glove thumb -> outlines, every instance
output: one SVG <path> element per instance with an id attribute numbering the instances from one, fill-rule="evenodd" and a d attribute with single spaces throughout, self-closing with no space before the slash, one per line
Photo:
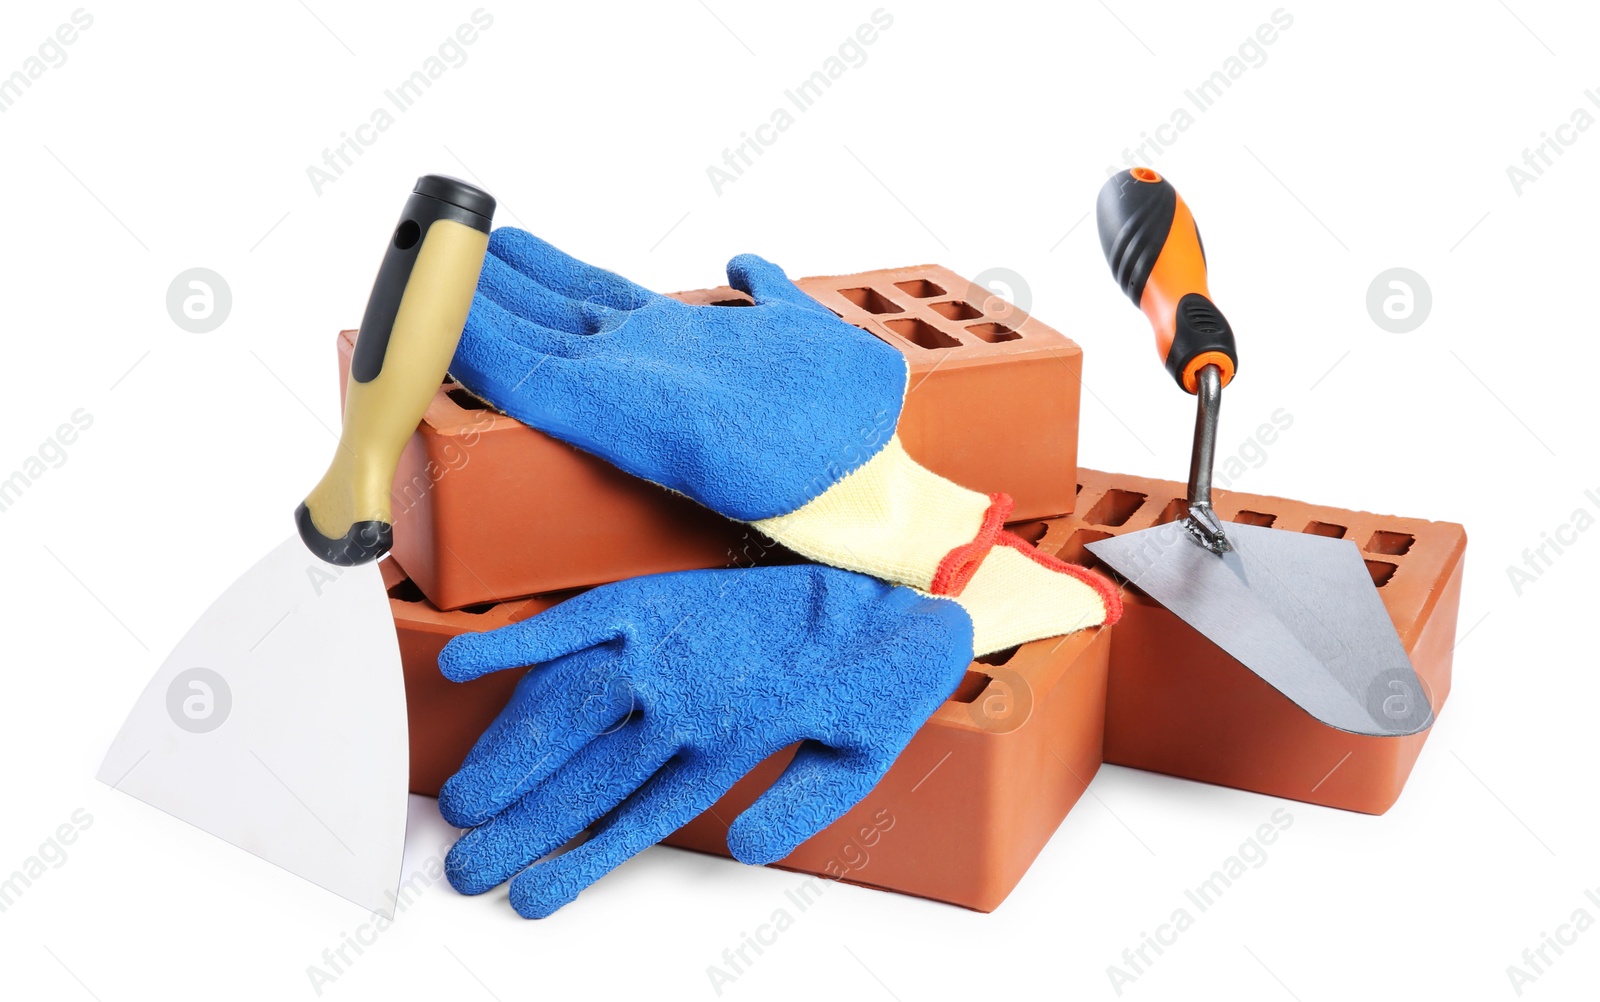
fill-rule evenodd
<path id="1" fill-rule="evenodd" d="M 893 757 L 881 762 L 866 753 L 843 752 L 813 742 L 805 742 L 780 778 L 728 827 L 728 847 L 735 858 L 747 864 L 764 865 L 784 858 L 802 843 L 838 819 L 870 792 L 890 767 Z"/>
<path id="2" fill-rule="evenodd" d="M 780 267 L 758 256 L 751 254 L 741 254 L 731 259 L 726 269 L 730 286 L 751 296 L 758 305 L 779 302 L 833 315 L 832 313 L 790 281 Z"/>

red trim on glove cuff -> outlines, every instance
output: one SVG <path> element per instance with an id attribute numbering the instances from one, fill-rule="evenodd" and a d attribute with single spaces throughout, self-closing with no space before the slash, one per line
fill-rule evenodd
<path id="1" fill-rule="evenodd" d="M 1106 611 L 1105 626 L 1115 625 L 1124 612 L 1120 589 L 1103 575 L 1089 568 L 1066 562 L 1046 553 L 1016 534 L 1009 531 L 1001 531 L 994 544 L 1008 546 L 1021 552 L 1035 562 L 1048 569 L 1075 577 L 1091 587 L 1102 598 Z"/>
<path id="2" fill-rule="evenodd" d="M 1013 501 L 1009 495 L 1002 493 L 989 494 L 990 502 L 973 541 L 951 549 L 939 563 L 929 587 L 931 594 L 952 597 L 960 594 L 969 582 L 1003 531 L 1003 527 L 1013 508 Z"/>

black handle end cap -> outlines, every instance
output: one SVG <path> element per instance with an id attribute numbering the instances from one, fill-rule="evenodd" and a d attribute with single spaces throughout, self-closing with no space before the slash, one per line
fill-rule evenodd
<path id="1" fill-rule="evenodd" d="M 497 205 L 496 199 L 485 191 L 469 183 L 447 175 L 429 174 L 419 178 L 413 190 L 417 194 L 438 199 L 481 217 L 486 223 L 492 219 Z"/>
<path id="2" fill-rule="evenodd" d="M 392 528 L 390 524 L 376 520 L 355 521 L 342 538 L 328 537 L 315 527 L 307 505 L 303 502 L 296 508 L 295 519 L 300 538 L 311 552 L 326 563 L 344 567 L 361 565 L 376 560 L 392 548 Z"/>

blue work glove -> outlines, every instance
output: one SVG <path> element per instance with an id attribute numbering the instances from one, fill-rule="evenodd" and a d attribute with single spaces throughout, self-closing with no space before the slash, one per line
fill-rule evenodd
<path id="1" fill-rule="evenodd" d="M 909 377 L 904 354 L 871 334 L 844 322 L 788 280 L 780 268 L 754 255 L 738 255 L 727 266 L 729 284 L 754 298 L 753 307 L 689 306 L 572 258 L 527 232 L 505 227 L 493 232 L 476 296 L 450 371 L 467 390 L 530 426 L 599 456 L 627 472 L 683 494 L 728 517 L 755 524 L 762 532 L 810 559 L 943 594 L 958 594 L 994 541 L 1010 507 L 1010 498 L 969 491 L 924 469 L 906 454 L 895 432 Z"/>
<path id="2" fill-rule="evenodd" d="M 440 792 L 440 813 L 456 827 L 474 827 L 449 852 L 445 871 L 456 890 L 475 895 L 511 879 L 510 902 L 526 918 L 546 917 L 600 877 L 703 812 L 764 758 L 796 742 L 804 742 L 782 776 L 729 827 L 728 848 L 743 862 L 762 863 L 780 859 L 862 799 L 882 777 L 918 728 L 958 685 L 973 655 L 973 622 L 961 604 L 816 564 L 738 570 L 688 571 L 637 578 L 595 588 L 519 624 L 452 639 L 439 657 L 442 672 L 456 682 L 531 664 L 508 704 Z M 591 839 L 557 857 L 529 866 L 600 820 Z"/>
<path id="3" fill-rule="evenodd" d="M 457 827 L 472 827 L 447 856 L 447 875 L 458 891 L 478 894 L 512 878 L 511 904 L 526 917 L 544 917 L 574 898 L 581 889 L 707 809 L 760 761 L 793 743 L 804 742 L 782 776 L 729 826 L 728 847 L 739 861 L 775 862 L 845 813 L 875 786 L 920 726 L 957 686 L 972 658 L 1026 642 L 1117 621 L 1121 608 L 1117 589 L 1095 572 L 1048 557 L 1012 533 L 1003 533 L 958 598 L 931 597 L 858 574 L 812 565 L 675 572 L 603 585 L 518 624 L 452 639 L 440 654 L 440 670 L 454 681 L 533 664 L 504 710 L 440 792 L 440 812 Z M 555 858 L 534 864 L 599 820 L 591 840 Z"/>

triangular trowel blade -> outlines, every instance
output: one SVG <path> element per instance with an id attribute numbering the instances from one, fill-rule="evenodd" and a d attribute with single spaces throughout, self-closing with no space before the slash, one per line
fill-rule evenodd
<path id="1" fill-rule="evenodd" d="M 98 771 L 99 780 L 385 916 L 391 916 L 403 858 L 407 806 L 408 746 L 405 697 L 398 642 L 385 590 L 376 563 L 346 569 L 323 564 L 291 536 L 220 595 L 173 650 L 137 701 Z"/>
<path id="2" fill-rule="evenodd" d="M 1338 729 L 1366 735 L 1396 736 L 1420 732 L 1432 724 L 1432 708 L 1357 548 L 1351 541 L 1244 524 L 1226 525 L 1232 552 L 1214 555 L 1192 539 L 1180 521 L 1088 544 L 1089 551 L 1320 721 Z"/>

